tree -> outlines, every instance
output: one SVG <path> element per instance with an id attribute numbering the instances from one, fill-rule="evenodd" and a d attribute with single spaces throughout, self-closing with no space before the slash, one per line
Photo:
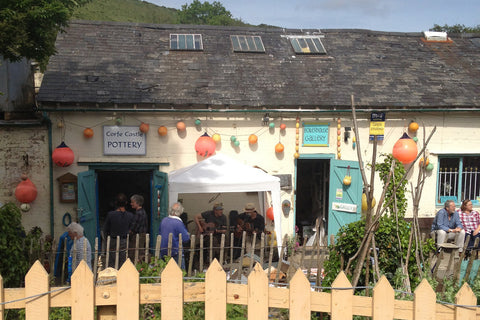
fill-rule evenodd
<path id="1" fill-rule="evenodd" d="M 11 61 L 18 61 L 24 58 L 36 60 L 43 69 L 48 61 L 49 57 L 55 53 L 55 42 L 57 33 L 64 30 L 75 8 L 88 2 L 91 0 L 2 0 L 0 7 L 0 55 Z"/>
<path id="2" fill-rule="evenodd" d="M 429 30 L 431 31 L 435 31 L 451 33 L 480 33 L 480 25 L 478 25 L 474 27 L 466 27 L 465 25 L 461 24 L 456 24 L 452 26 L 450 26 L 446 24 L 443 26 L 437 25 L 439 24 L 434 24 L 434 27 Z"/>
<path id="3" fill-rule="evenodd" d="M 208 25 L 221 25 L 225 26 L 234 25 L 244 25 L 244 23 L 240 20 L 232 18 L 231 12 L 226 9 L 220 2 L 216 1 L 210 3 L 206 1 L 203 3 L 198 0 L 194 0 L 190 5 L 182 5 L 182 9 L 178 13 L 178 23 L 183 24 Z"/>

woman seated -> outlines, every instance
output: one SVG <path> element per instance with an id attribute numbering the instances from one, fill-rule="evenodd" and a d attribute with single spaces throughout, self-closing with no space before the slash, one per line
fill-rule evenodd
<path id="1" fill-rule="evenodd" d="M 473 205 L 471 200 L 467 199 L 462 202 L 461 207 L 459 210 L 459 216 L 465 231 L 466 236 L 470 234 L 470 240 L 468 246 L 469 248 L 473 247 L 476 238 L 480 237 L 480 215 L 478 211 L 473 210 Z"/>

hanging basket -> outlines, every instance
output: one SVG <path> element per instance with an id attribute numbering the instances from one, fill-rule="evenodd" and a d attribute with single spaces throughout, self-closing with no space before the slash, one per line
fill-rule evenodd
<path id="1" fill-rule="evenodd" d="M 343 180 L 343 184 L 347 186 L 351 185 L 352 180 L 350 172 L 350 166 L 347 167 L 347 172 Z"/>

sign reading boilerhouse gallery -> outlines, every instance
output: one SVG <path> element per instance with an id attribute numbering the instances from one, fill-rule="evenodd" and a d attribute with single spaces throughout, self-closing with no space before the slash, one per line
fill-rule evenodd
<path id="1" fill-rule="evenodd" d="M 138 126 L 103 126 L 104 155 L 146 155 L 146 135 L 140 131 Z"/>
<path id="2" fill-rule="evenodd" d="M 323 146 L 328 147 L 329 145 L 328 136 L 329 138 L 329 123 L 321 122 L 303 122 L 303 141 L 302 146 L 306 147 L 310 146 L 314 147 L 319 146 Z"/>

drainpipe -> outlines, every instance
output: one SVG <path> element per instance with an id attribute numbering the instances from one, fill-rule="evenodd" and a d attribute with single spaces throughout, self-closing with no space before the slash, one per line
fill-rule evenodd
<path id="1" fill-rule="evenodd" d="M 50 235 L 54 238 L 54 209 L 53 176 L 53 171 L 52 148 L 52 124 L 51 120 L 46 112 L 42 112 L 43 117 L 43 121 L 46 123 L 48 131 L 48 147 L 49 153 L 48 151 L 49 157 L 49 176 L 50 196 Z"/>

